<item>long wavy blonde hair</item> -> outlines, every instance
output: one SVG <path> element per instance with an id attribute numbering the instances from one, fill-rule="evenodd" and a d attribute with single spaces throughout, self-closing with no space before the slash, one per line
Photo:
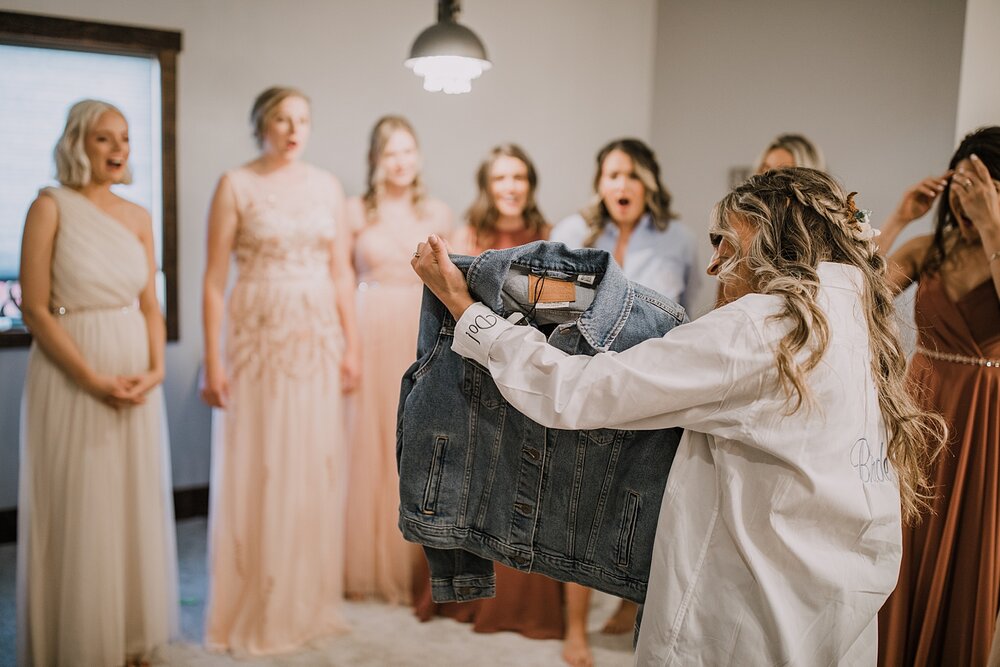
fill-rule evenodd
<path id="1" fill-rule="evenodd" d="M 387 115 L 377 121 L 371 132 L 368 155 L 367 190 L 362 196 L 367 222 L 372 223 L 377 220 L 378 205 L 385 186 L 385 177 L 380 167 L 381 158 L 392 134 L 399 129 L 410 134 L 419 148 L 419 144 L 414 129 L 408 120 L 401 116 Z M 422 217 L 424 213 L 423 203 L 427 196 L 419 168 L 413 182 L 410 186 L 411 200 L 418 216 Z"/>
<path id="2" fill-rule="evenodd" d="M 947 432 L 944 420 L 938 415 L 919 409 L 906 384 L 906 357 L 901 346 L 891 291 L 886 279 L 886 261 L 878 252 L 869 228 L 857 214 L 852 193 L 847 195 L 835 180 L 818 170 L 796 167 L 757 174 L 728 194 L 713 209 L 711 234 L 727 239 L 737 252 L 720 266 L 720 279 L 732 278 L 742 263 L 752 277 L 752 291 L 781 297 L 785 306 L 777 317 L 790 322 L 792 326 L 776 348 L 776 362 L 780 384 L 789 402 L 789 412 L 795 412 L 811 401 L 805 377 L 821 361 L 829 342 L 830 326 L 816 299 L 819 289 L 818 264 L 826 260 L 858 268 L 863 276 L 862 308 L 867 320 L 871 354 L 871 368 L 889 438 L 887 452 L 899 480 L 903 517 L 915 523 L 933 495 L 927 470 L 943 446 Z M 732 220 L 745 221 L 755 233 L 746 251 L 742 251 Z"/>

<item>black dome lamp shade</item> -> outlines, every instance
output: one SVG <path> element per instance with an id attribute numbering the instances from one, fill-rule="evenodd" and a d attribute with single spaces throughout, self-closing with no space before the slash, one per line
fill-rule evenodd
<path id="1" fill-rule="evenodd" d="M 438 0 L 438 22 L 420 33 L 412 45 L 409 58 L 403 63 L 424 79 L 424 89 L 433 92 L 443 91 L 448 94 L 459 94 L 471 91 L 471 81 L 492 67 L 481 40 L 469 29 L 457 23 L 456 19 L 459 11 L 458 0 Z"/>

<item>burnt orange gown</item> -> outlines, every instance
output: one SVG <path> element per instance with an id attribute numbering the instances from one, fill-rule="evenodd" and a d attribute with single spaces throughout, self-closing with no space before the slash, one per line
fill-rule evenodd
<path id="1" fill-rule="evenodd" d="M 420 573 L 417 577 L 414 593 L 415 613 L 420 620 L 426 621 L 438 615 L 472 623 L 476 632 L 489 633 L 501 631 L 513 631 L 534 639 L 562 639 L 565 630 L 563 584 L 542 575 L 522 572 L 495 563 L 496 597 L 467 602 L 435 604 L 431 596 L 430 581 L 426 561 L 422 560 Z M 485 250 L 476 243 L 475 234 L 471 228 L 465 226 L 452 235 L 450 243 L 453 252 L 476 255 Z M 538 240 L 545 237 L 521 233 L 503 242 L 493 244 L 492 248 L 501 249 Z"/>
<path id="2" fill-rule="evenodd" d="M 939 412 L 946 418 L 950 430 L 948 447 L 938 460 L 931 476 L 938 493 L 932 504 L 934 510 L 916 527 L 904 527 L 903 557 L 898 585 L 879 615 L 879 665 L 889 666 L 986 665 L 1000 604 L 1000 368 L 996 366 L 935 358 L 918 350 L 910 365 L 909 381 L 923 408 Z M 919 348 L 972 359 L 1000 360 L 1000 303 L 992 281 L 985 282 L 957 301 L 950 300 L 938 276 L 923 276 L 915 298 Z"/>

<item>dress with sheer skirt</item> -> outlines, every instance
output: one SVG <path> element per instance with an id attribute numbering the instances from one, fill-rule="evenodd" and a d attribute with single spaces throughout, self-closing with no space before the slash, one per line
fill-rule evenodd
<path id="1" fill-rule="evenodd" d="M 915 319 L 918 330 L 918 349 L 912 360 L 908 379 L 923 408 L 943 414 L 949 426 L 948 446 L 936 462 L 930 478 L 936 494 L 919 525 L 903 529 L 903 556 L 898 585 L 879 614 L 879 664 L 884 666 L 987 665 L 1000 603 L 1000 305 L 992 279 L 983 283 L 955 302 L 948 296 L 938 275 L 922 276 L 916 294 Z"/>
<path id="2" fill-rule="evenodd" d="M 18 665 L 119 666 L 129 658 L 149 658 L 177 632 L 177 580 L 172 501 L 163 396 L 159 386 L 149 392 L 143 405 L 114 409 L 83 390 L 34 343 L 30 349 L 22 409 L 18 558 Z M 134 234 L 79 193 L 68 188 L 47 188 L 41 192 L 55 200 L 58 208 L 58 227 L 51 260 L 51 308 L 87 363 L 99 374 L 134 375 L 149 369 L 149 336 L 136 302 L 150 275 L 144 245 Z"/>
<path id="3" fill-rule="evenodd" d="M 422 283 L 409 265 L 414 248 L 432 233 L 442 234 L 448 231 L 429 221 L 388 222 L 380 220 L 366 224 L 356 231 L 354 261 L 358 277 L 357 304 L 362 359 L 360 388 L 349 400 L 350 484 L 348 498 L 345 585 L 349 597 L 374 598 L 396 604 L 407 604 L 411 601 L 415 569 L 423 558 L 420 547 L 404 540 L 398 527 L 399 483 L 396 460 L 396 423 L 401 377 L 415 358 L 422 288 Z"/>
<path id="4" fill-rule="evenodd" d="M 345 630 L 342 617 L 345 463 L 339 368 L 343 342 L 330 266 L 335 233 L 336 201 L 329 174 L 305 164 L 305 176 L 292 184 L 279 184 L 244 167 L 227 172 L 236 199 L 238 221 L 234 247 L 238 276 L 228 299 L 225 339 L 225 360 L 230 393 L 227 409 L 215 411 L 213 422 L 213 474 L 211 487 L 209 575 L 210 581 L 205 640 L 210 649 L 248 656 L 287 653 Z"/>

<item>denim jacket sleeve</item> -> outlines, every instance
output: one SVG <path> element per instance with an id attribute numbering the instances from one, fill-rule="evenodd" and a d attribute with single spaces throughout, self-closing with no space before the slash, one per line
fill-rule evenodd
<path id="1" fill-rule="evenodd" d="M 765 344 L 753 319 L 736 304 L 711 312 L 698 320 L 672 330 L 661 338 L 649 339 L 625 351 L 601 353 L 594 356 L 569 355 L 547 344 L 542 334 L 529 327 L 514 326 L 479 303 L 468 309 L 456 326 L 453 351 L 487 366 L 504 398 L 531 419 L 553 429 L 658 429 L 678 426 L 725 437 L 742 436 L 746 418 L 766 381 L 774 381 L 774 350 Z"/>

